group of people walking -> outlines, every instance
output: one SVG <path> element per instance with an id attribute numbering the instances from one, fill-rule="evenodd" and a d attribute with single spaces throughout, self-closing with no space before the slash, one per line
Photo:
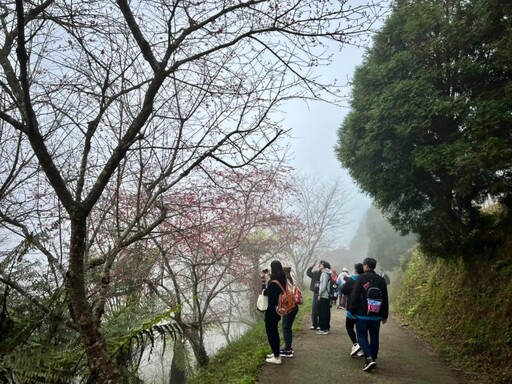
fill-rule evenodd
<path id="1" fill-rule="evenodd" d="M 315 331 L 317 335 L 329 335 L 331 326 L 331 307 L 338 303 L 338 307 L 346 308 L 345 328 L 352 345 L 349 352 L 350 356 L 364 356 L 364 371 L 368 372 L 376 368 L 379 349 L 379 342 L 380 324 L 386 324 L 389 312 L 389 305 L 387 288 L 388 280 L 375 272 L 377 261 L 373 258 L 365 258 L 362 263 L 354 264 L 354 274 L 345 273 L 335 276 L 336 281 L 333 280 L 333 271 L 329 263 L 323 260 L 310 266 L 305 273 L 311 278 L 310 289 L 313 293 L 311 320 L 311 329 Z M 294 352 L 292 348 L 292 332 L 291 328 L 298 311 L 298 306 L 291 312 L 283 317 L 283 337 L 285 341 L 285 346 L 280 348 L 278 325 L 281 318 L 274 310 L 269 310 L 276 307 L 281 288 L 271 280 L 277 280 L 284 286 L 293 287 L 293 281 L 290 268 L 284 269 L 279 261 L 275 260 L 271 265 L 270 278 L 262 279 L 264 294 L 269 296 L 269 304 L 265 316 L 265 324 L 268 340 L 273 353 L 267 356 L 266 362 L 274 364 L 281 364 L 281 357 L 293 357 Z M 338 298 L 333 301 L 330 290 L 333 282 L 340 287 Z"/>

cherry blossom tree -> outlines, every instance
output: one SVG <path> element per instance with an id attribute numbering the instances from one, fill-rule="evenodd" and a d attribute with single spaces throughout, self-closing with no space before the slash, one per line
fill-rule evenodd
<path id="1" fill-rule="evenodd" d="M 316 81 L 315 68 L 329 62 L 325 44 L 329 39 L 344 44 L 367 32 L 381 11 L 376 4 L 305 0 L 274 1 L 260 0 L 238 1 L 106 1 L 11 0 L 0 3 L 0 118 L 1 124 L 0 153 L 6 154 L 0 181 L 0 224 L 7 239 L 0 263 L 1 283 L 26 298 L 43 313 L 49 313 L 57 292 L 62 293 L 71 317 L 61 324 L 79 335 L 90 373 L 89 382 L 116 383 L 124 381 L 100 326 L 106 311 L 114 270 L 125 249 L 152 238 L 170 215 L 164 196 L 197 172 L 215 179 L 218 167 L 238 168 L 275 162 L 287 129 L 274 120 L 273 113 L 290 98 L 320 99 L 333 89 Z M 50 288 L 43 297 L 26 289 L 24 282 L 10 273 L 25 258 L 37 259 L 39 271 L 48 271 Z M 129 207 L 123 203 L 127 196 L 137 196 Z"/>
<path id="2" fill-rule="evenodd" d="M 223 329 L 228 339 L 230 333 L 225 329 L 235 323 L 250 323 L 246 316 L 255 305 L 253 282 L 258 279 L 263 254 L 268 254 L 279 248 L 278 234 L 282 225 L 291 220 L 283 211 L 283 201 L 289 186 L 287 182 L 285 169 L 276 171 L 253 170 L 244 171 L 216 172 L 216 182 L 219 186 L 191 184 L 180 195 L 173 194 L 167 205 L 168 210 L 177 213 L 160 228 L 160 235 L 153 238 L 154 247 L 159 253 L 159 267 L 152 278 L 146 280 L 150 288 L 171 308 L 184 308 L 174 313 L 172 319 L 178 323 L 191 347 L 199 366 L 207 365 L 209 358 L 205 346 L 205 332 L 214 325 Z M 258 233 L 259 245 L 265 244 L 264 252 L 247 252 L 247 242 L 254 244 L 254 233 Z"/>

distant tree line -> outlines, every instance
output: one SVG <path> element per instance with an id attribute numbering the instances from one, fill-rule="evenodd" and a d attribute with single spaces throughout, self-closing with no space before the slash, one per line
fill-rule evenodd
<path id="1" fill-rule="evenodd" d="M 403 233 L 417 233 L 423 249 L 439 256 L 469 254 L 491 250 L 504 240 L 511 227 L 512 189 L 512 47 L 512 8 L 509 3 L 498 0 L 413 0 L 399 0 L 394 3 L 392 13 L 375 39 L 362 64 L 355 72 L 350 111 L 338 131 L 337 156 L 363 190 L 373 198 L 377 207 L 383 211 L 395 228 Z M 492 202 L 493 212 L 484 208 L 488 202 Z"/>
<path id="2" fill-rule="evenodd" d="M 416 236 L 411 234 L 405 236 L 396 231 L 389 223 L 385 216 L 376 208 L 372 205 L 366 213 L 365 224 L 369 239 L 367 256 L 375 258 L 379 262 L 379 266 L 386 270 L 390 270 L 400 265 L 401 256 L 408 252 L 411 248 L 415 246 L 417 241 Z"/>
<path id="3" fill-rule="evenodd" d="M 371 206 L 367 211 L 355 235 L 350 244 L 350 254 L 357 255 L 360 261 L 365 257 L 374 257 L 378 262 L 378 267 L 388 271 L 400 265 L 401 257 L 417 244 L 417 238 L 414 234 L 404 235 L 394 229 L 387 219 L 375 206 Z"/>

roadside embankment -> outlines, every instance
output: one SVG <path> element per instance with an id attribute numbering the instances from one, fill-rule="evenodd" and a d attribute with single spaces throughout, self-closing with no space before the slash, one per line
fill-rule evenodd
<path id="1" fill-rule="evenodd" d="M 430 259 L 418 251 L 413 251 L 407 261 L 407 267 L 401 282 L 400 291 L 394 305 L 394 309 L 411 328 L 427 340 L 447 359 L 465 373 L 465 383 L 500 384 L 510 383 L 512 375 L 512 290 L 512 245 L 503 246 L 499 257 L 489 258 L 483 256 L 471 255 L 464 260 L 458 259 L 452 261 L 434 260 Z"/>

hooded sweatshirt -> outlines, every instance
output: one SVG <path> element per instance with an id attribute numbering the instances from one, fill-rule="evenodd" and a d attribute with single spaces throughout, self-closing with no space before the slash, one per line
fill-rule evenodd
<path id="1" fill-rule="evenodd" d="M 329 268 L 324 268 L 320 276 L 319 293 L 320 297 L 325 299 L 329 299 L 329 285 L 331 281 L 332 270 L 328 269 Z"/>

